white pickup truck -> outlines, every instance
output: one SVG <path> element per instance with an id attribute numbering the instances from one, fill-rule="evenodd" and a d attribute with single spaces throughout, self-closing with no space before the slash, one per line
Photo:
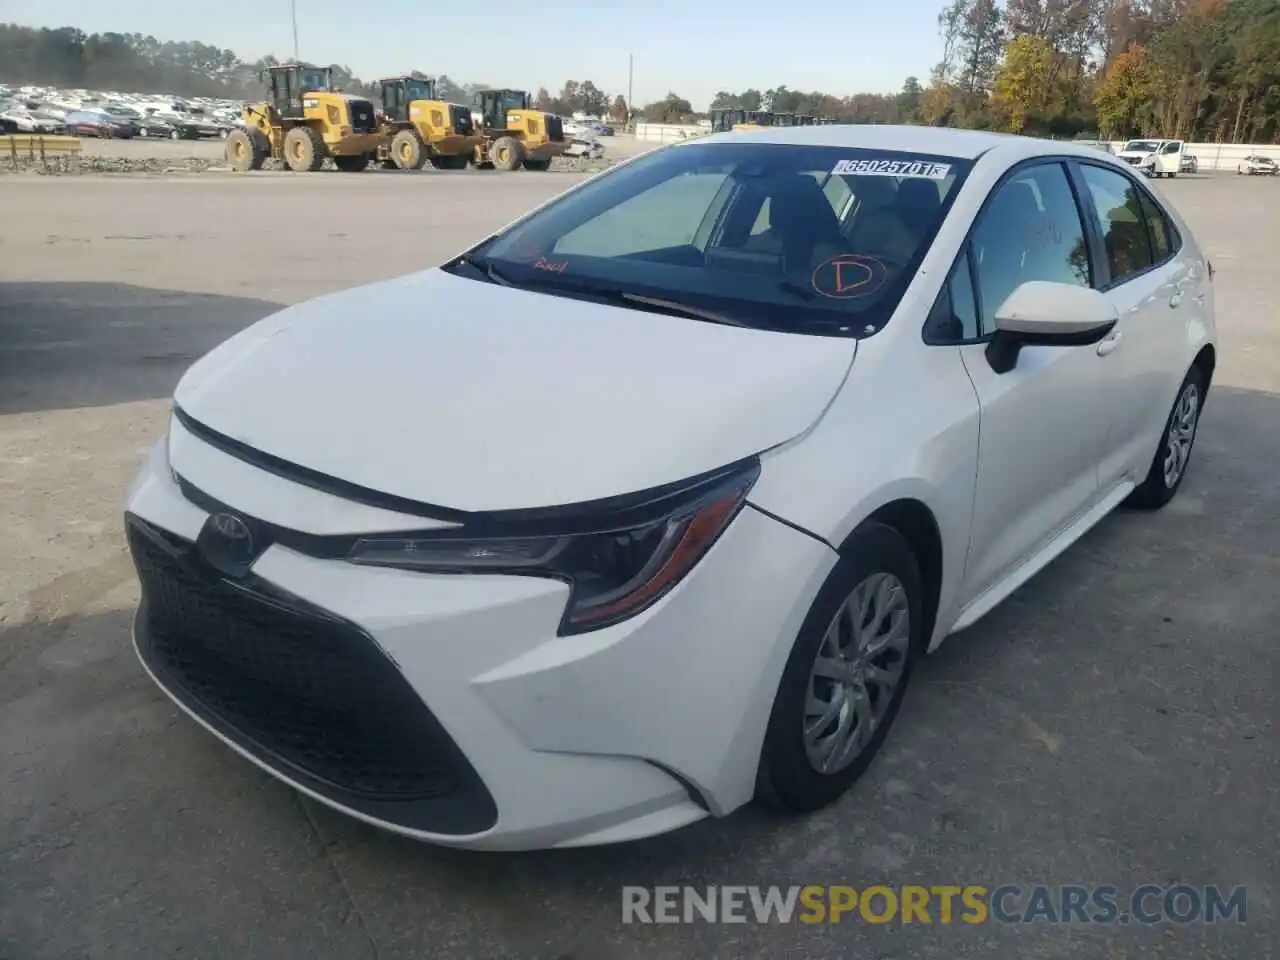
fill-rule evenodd
<path id="1" fill-rule="evenodd" d="M 1157 177 L 1162 176 L 1175 177 L 1182 171 L 1183 163 L 1184 142 L 1180 140 L 1150 139 L 1129 140 L 1117 154 L 1120 159 L 1136 167 L 1147 176 Z"/>

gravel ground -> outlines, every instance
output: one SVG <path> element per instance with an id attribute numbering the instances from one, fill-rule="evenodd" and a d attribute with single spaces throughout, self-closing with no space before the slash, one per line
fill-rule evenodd
<path id="1" fill-rule="evenodd" d="M 0 173 L 34 173 L 52 175 L 91 173 L 138 173 L 157 174 L 220 172 L 227 169 L 223 140 L 177 141 L 134 138 L 129 140 L 107 139 L 82 139 L 82 153 L 77 157 L 48 157 L 43 160 L 29 156 L 15 159 L 0 153 Z M 655 145 L 627 135 L 601 138 L 607 152 L 602 159 L 589 161 L 579 158 L 557 158 L 551 167 L 554 172 L 594 172 L 651 148 Z M 276 161 L 268 161 L 268 169 L 282 169 Z M 370 169 L 370 173 L 387 173 Z"/>
<path id="2" fill-rule="evenodd" d="M 122 494 L 146 447 L 161 431 L 169 394 L 183 368 L 217 341 L 286 303 L 433 264 L 576 180 L 576 176 L 240 176 L 210 173 L 197 177 L 0 177 L 0 488 L 4 509 L 0 591 L 0 957 L 495 958 L 595 960 L 706 958 L 1168 958 L 1259 960 L 1275 955 L 1280 797 L 1275 735 L 1280 556 L 1280 331 L 1271 238 L 1280 210 L 1276 184 L 1228 178 L 1186 178 L 1157 184 L 1188 216 L 1215 260 L 1223 352 L 1192 467 L 1178 499 L 1160 515 L 1115 514 L 986 619 L 924 662 L 887 751 L 844 802 L 807 820 L 779 820 L 753 808 L 655 840 L 612 848 L 514 856 L 453 853 L 387 836 L 306 801 L 232 754 L 184 717 L 145 678 L 129 649 L 128 622 L 137 593 L 119 528 Z M 630 884 L 1111 884 L 1172 883 L 1248 885 L 1248 924 L 1081 927 L 1043 925 L 623 926 L 620 887 Z"/>

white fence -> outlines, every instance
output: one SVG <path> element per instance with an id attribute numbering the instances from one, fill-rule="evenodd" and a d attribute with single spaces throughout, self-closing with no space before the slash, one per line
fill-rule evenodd
<path id="1" fill-rule="evenodd" d="M 709 126 L 673 124 L 662 124 L 641 122 L 636 124 L 635 135 L 637 139 L 661 143 L 672 143 L 707 135 L 711 132 Z"/>

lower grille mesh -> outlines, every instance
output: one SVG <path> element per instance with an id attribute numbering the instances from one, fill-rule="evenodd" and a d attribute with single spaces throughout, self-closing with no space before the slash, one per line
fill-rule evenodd
<path id="1" fill-rule="evenodd" d="M 289 775 L 302 773 L 310 785 L 346 803 L 357 797 L 380 802 L 459 800 L 492 802 L 460 750 L 377 644 L 358 627 L 284 594 L 252 575 L 243 582 L 230 581 L 203 564 L 194 545 L 131 520 L 127 535 L 142 585 L 144 630 L 139 630 L 139 651 L 164 685 L 231 739 Z"/>

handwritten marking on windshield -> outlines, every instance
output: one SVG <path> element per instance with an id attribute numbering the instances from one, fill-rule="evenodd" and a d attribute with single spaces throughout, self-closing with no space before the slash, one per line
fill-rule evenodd
<path id="1" fill-rule="evenodd" d="M 559 273 L 566 272 L 568 265 L 568 261 L 562 261 L 558 263 L 550 261 L 543 257 L 539 257 L 534 264 L 535 269 Z"/>
<path id="2" fill-rule="evenodd" d="M 887 275 L 883 263 L 872 257 L 850 253 L 843 253 L 830 258 L 818 265 L 811 276 L 811 285 L 814 291 L 823 296 L 838 299 L 856 298 L 869 295 L 880 289 Z"/>

